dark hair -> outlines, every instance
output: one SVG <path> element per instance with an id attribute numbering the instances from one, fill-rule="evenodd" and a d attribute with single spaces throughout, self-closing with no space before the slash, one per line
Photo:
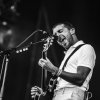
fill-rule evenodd
<path id="1" fill-rule="evenodd" d="M 64 26 L 70 30 L 70 29 L 75 28 L 71 23 L 66 21 L 67 22 L 61 22 L 54 25 L 53 24 L 53 28 L 51 29 L 53 29 L 57 26 L 63 24 L 64 24 Z"/>

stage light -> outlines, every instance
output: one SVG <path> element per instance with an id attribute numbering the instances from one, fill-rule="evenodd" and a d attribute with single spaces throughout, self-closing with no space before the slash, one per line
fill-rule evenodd
<path id="1" fill-rule="evenodd" d="M 7 32 L 8 35 L 12 35 L 12 30 L 10 28 Z"/>
<path id="2" fill-rule="evenodd" d="M 8 24 L 6 23 L 8 22 L 4 21 L 3 20 L 2 25 L 6 26 Z"/>
<path id="3" fill-rule="evenodd" d="M 16 11 L 16 10 L 14 5 L 13 5 L 9 8 L 14 12 Z"/>

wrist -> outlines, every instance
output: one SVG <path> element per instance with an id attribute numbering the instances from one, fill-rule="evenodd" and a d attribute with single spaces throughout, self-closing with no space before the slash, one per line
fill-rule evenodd
<path id="1" fill-rule="evenodd" d="M 61 75 L 62 71 L 62 69 L 58 69 L 56 66 L 55 69 L 53 73 L 52 74 L 57 76 L 57 77 Z"/>
<path id="2" fill-rule="evenodd" d="M 56 74 L 56 76 L 60 76 L 62 72 L 62 68 L 61 70 L 60 68 Z"/>
<path id="3" fill-rule="evenodd" d="M 52 74 L 55 75 L 58 73 L 59 69 L 56 67 L 54 67 Z"/>

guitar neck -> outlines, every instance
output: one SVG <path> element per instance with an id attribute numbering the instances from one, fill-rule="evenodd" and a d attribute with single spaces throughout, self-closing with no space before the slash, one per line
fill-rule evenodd
<path id="1" fill-rule="evenodd" d="M 47 76 L 47 70 L 46 70 L 42 68 L 42 74 L 41 78 L 42 76 L 41 81 L 41 87 L 43 90 L 44 92 L 46 90 L 46 86 Z M 42 58 L 45 59 L 46 59 L 47 55 L 47 53 L 48 52 L 44 51 L 42 53 Z"/>
<path id="2" fill-rule="evenodd" d="M 47 58 L 47 52 L 44 52 L 43 50 L 42 54 L 42 58 L 45 59 Z"/>

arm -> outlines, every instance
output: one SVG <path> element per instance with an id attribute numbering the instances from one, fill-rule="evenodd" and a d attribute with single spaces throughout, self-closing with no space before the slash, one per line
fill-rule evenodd
<path id="1" fill-rule="evenodd" d="M 78 66 L 77 71 L 77 73 L 71 73 L 63 71 L 61 73 L 59 76 L 60 77 L 67 81 L 71 82 L 71 83 L 76 85 L 81 86 L 85 80 L 91 69 L 87 67 L 82 66 Z"/>
<path id="2" fill-rule="evenodd" d="M 91 69 L 87 67 L 83 66 L 78 66 L 77 71 L 77 73 L 71 73 L 64 71 L 61 72 L 59 76 L 60 77 L 67 81 L 71 82 L 71 83 L 76 85 L 81 86 L 89 73 Z M 58 73 L 59 69 L 52 64 L 49 59 L 45 60 L 44 59 L 40 59 L 39 64 L 41 66 L 45 69 L 52 73 L 56 73 L 54 74 Z"/>

